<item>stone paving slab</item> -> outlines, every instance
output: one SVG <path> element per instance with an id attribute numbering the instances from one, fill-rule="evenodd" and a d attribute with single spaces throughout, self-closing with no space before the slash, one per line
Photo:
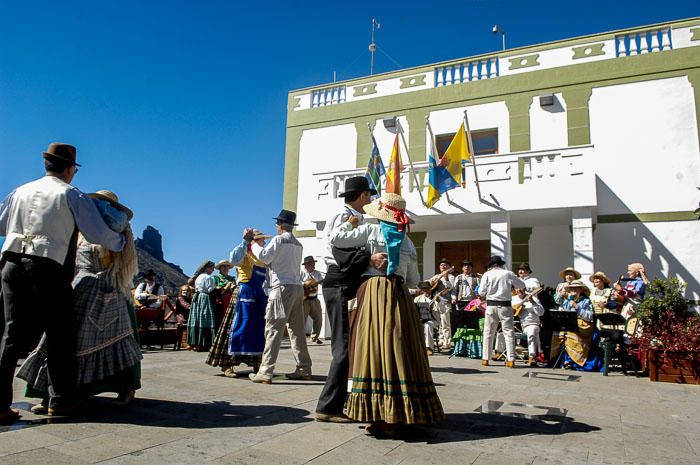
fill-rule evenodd
<path id="1" fill-rule="evenodd" d="M 143 388 L 137 394 L 137 401 L 129 407 L 117 407 L 100 397 L 83 417 L 48 420 L 27 411 L 33 400 L 23 398 L 24 383 L 15 382 L 15 406 L 22 410 L 23 420 L 12 427 L 0 427 L 0 464 L 194 464 L 339 464 L 343 465 L 470 464 L 604 465 L 613 464 L 700 464 L 700 386 L 665 384 L 615 373 L 605 378 L 600 374 L 529 368 L 506 369 L 501 361 L 484 368 L 477 359 L 451 358 L 441 353 L 430 358 L 431 368 L 448 420 L 432 427 L 417 427 L 400 438 L 379 440 L 366 435 L 361 424 L 330 424 L 314 422 L 313 414 L 330 360 L 330 345 L 310 346 L 315 376 L 311 381 L 288 381 L 282 374 L 293 370 L 292 354 L 285 343 L 272 385 L 253 384 L 244 377 L 233 379 L 221 376 L 220 371 L 203 364 L 207 354 L 182 351 L 148 350 L 142 366 Z"/>

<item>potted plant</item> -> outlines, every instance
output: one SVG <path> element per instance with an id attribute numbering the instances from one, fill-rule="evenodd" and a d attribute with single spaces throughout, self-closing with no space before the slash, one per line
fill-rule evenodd
<path id="1" fill-rule="evenodd" d="M 635 314 L 641 325 L 641 332 L 632 339 L 646 355 L 650 379 L 655 381 L 700 384 L 700 315 L 689 311 L 684 295 L 686 284 L 681 282 L 675 277 L 668 280 L 654 279 L 647 288 L 647 296 L 639 305 Z"/>

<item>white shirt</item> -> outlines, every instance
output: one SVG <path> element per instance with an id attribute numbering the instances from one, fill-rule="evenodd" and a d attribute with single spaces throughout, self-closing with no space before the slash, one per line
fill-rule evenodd
<path id="1" fill-rule="evenodd" d="M 162 285 L 157 284 L 155 281 L 153 285 L 150 285 L 146 282 L 141 282 L 137 287 L 135 293 L 135 299 L 140 300 L 145 299 L 147 295 L 151 294 L 153 295 L 160 296 L 165 295 L 164 289 Z M 161 301 L 154 301 L 147 306 L 150 308 L 157 308 L 161 306 Z"/>
<path id="2" fill-rule="evenodd" d="M 525 288 L 526 284 L 511 271 L 498 267 L 494 267 L 485 272 L 480 281 L 480 287 L 479 292 L 480 296 L 485 296 L 487 300 L 494 300 L 510 302 L 512 297 L 512 288 Z"/>
<path id="3" fill-rule="evenodd" d="M 306 269 L 302 267 L 301 270 L 301 279 L 302 283 L 307 280 L 309 279 L 313 279 L 320 284 L 323 280 L 323 276 L 319 271 L 314 269 L 314 270 L 310 272 L 306 271 Z"/>
<path id="4" fill-rule="evenodd" d="M 359 224 L 364 224 L 364 218 L 363 214 L 346 204 L 342 207 L 342 210 L 337 213 L 328 221 L 327 221 L 323 231 L 324 243 L 325 245 L 323 259 L 327 267 L 331 265 L 338 265 L 332 253 L 332 246 L 330 241 L 332 232 L 343 223 L 344 223 L 351 214 L 359 219 Z"/>
<path id="5" fill-rule="evenodd" d="M 276 236 L 259 252 L 259 259 L 268 265 L 271 277 L 270 282 L 272 288 L 278 287 L 282 285 L 302 285 L 301 276 L 299 265 L 302 260 L 303 248 L 300 242 L 289 232 L 285 232 Z"/>
<path id="6" fill-rule="evenodd" d="M 519 318 L 522 326 L 524 327 L 530 325 L 540 325 L 540 318 L 538 318 L 544 314 L 544 308 L 535 295 L 529 301 L 524 302 Z M 522 301 L 519 296 L 514 296 L 512 299 L 512 304 L 522 303 Z"/>
<path id="7" fill-rule="evenodd" d="M 540 282 L 538 278 L 531 274 L 521 280 L 526 284 L 526 290 L 528 293 L 537 288 L 540 287 Z"/>
<path id="8" fill-rule="evenodd" d="M 202 273 L 196 278 L 195 283 L 195 288 L 197 292 L 203 292 L 208 294 L 210 292 L 216 287 L 216 283 L 212 276 L 206 273 Z"/>

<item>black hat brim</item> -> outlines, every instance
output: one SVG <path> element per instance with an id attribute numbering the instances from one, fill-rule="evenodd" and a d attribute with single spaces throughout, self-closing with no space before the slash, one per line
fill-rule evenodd
<path id="1" fill-rule="evenodd" d="M 343 198 L 345 197 L 347 193 L 356 192 L 364 192 L 368 190 L 371 194 L 372 195 L 377 195 L 378 193 L 376 189 L 371 188 L 366 190 L 364 189 L 360 190 L 356 189 L 352 189 L 342 193 L 338 194 L 338 197 Z"/>
<path id="2" fill-rule="evenodd" d="M 282 222 L 287 224 L 291 224 L 293 226 L 298 226 L 298 224 L 296 223 L 287 223 L 287 221 L 285 218 L 281 218 L 277 217 L 278 218 L 271 218 L 274 220 L 278 222 Z"/>
<path id="3" fill-rule="evenodd" d="M 51 161 L 54 161 L 62 163 L 69 163 L 78 167 L 81 167 L 82 165 L 76 162 L 67 159 L 48 152 L 43 152 L 42 154 L 43 158 L 47 159 Z"/>

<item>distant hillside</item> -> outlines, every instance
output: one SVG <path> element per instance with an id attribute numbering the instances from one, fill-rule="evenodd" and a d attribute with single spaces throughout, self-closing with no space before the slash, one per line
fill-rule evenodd
<path id="1" fill-rule="evenodd" d="M 182 285 L 186 283 L 189 278 L 180 267 L 164 260 L 162 248 L 162 237 L 158 230 L 151 226 L 147 226 L 142 235 L 142 238 L 137 238 L 135 242 L 137 252 L 139 268 L 139 273 L 136 279 L 136 284 L 143 281 L 143 274 L 149 270 L 155 271 L 158 281 L 165 287 L 168 294 L 175 294 L 178 288 Z"/>

